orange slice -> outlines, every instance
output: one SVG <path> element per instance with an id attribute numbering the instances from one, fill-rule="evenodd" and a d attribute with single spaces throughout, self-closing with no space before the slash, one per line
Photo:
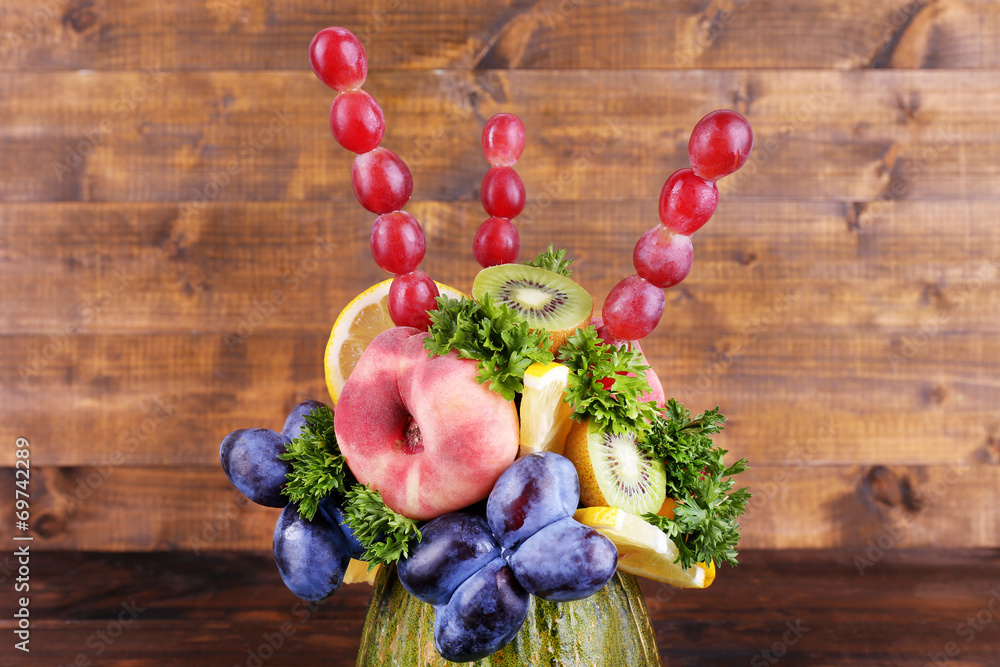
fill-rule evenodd
<path id="1" fill-rule="evenodd" d="M 327 387 L 334 405 L 336 404 L 343 387 L 365 349 L 376 336 L 394 326 L 389 313 L 387 304 L 389 288 L 392 283 L 391 279 L 373 285 L 353 299 L 338 316 L 333 326 L 325 353 L 324 362 Z M 441 294 L 454 298 L 465 296 L 462 292 L 441 283 L 436 283 Z"/>
<path id="2" fill-rule="evenodd" d="M 678 554 L 677 547 L 664 533 L 638 516 L 616 507 L 590 507 L 577 510 L 574 519 L 597 530 L 609 538 L 615 545 L 619 553 L 618 568 L 623 571 L 667 583 L 680 588 L 706 588 L 714 581 L 716 572 L 714 563 L 697 563 L 684 570 L 676 561 Z"/>
<path id="3" fill-rule="evenodd" d="M 364 583 L 373 584 L 374 580 L 382 565 L 377 565 L 369 571 L 367 562 L 362 561 L 351 558 L 342 583 L 347 584 Z"/>

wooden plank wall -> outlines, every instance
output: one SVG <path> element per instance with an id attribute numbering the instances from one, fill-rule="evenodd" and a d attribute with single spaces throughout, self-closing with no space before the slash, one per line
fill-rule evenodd
<path id="1" fill-rule="evenodd" d="M 599 300 L 630 267 L 631 244 L 656 219 L 656 199 L 665 177 L 686 164 L 687 134 L 703 113 L 725 106 L 743 112 L 755 127 L 756 149 L 745 171 L 722 182 L 719 213 L 695 238 L 696 262 L 689 280 L 669 292 L 664 322 L 643 345 L 669 392 L 696 410 L 720 404 L 732 421 L 722 438 L 734 456 L 749 456 L 755 498 L 745 523 L 745 547 L 839 547 L 863 551 L 894 546 L 999 547 L 1000 533 L 1000 5 L 990 0 L 554 0 L 526 1 L 124 0 L 0 0 L 0 476 L 12 488 L 15 438 L 30 439 L 33 532 L 39 549 L 124 550 L 268 549 L 276 511 L 243 504 L 218 467 L 218 442 L 235 427 L 279 427 L 288 409 L 303 398 L 325 397 L 321 356 L 333 318 L 354 294 L 384 277 L 367 255 L 370 216 L 354 202 L 349 185 L 350 156 L 330 138 L 326 118 L 331 94 L 308 70 L 307 45 L 316 29 L 341 24 L 363 36 L 371 59 L 368 85 L 388 116 L 384 144 L 406 157 L 416 175 L 412 211 L 425 226 L 429 248 L 424 268 L 439 280 L 467 289 L 476 270 L 470 242 L 482 217 L 477 190 L 486 167 L 477 142 L 484 119 L 502 110 L 518 113 L 528 128 L 528 145 L 518 167 L 529 194 L 529 208 L 519 222 L 524 257 L 553 242 L 577 257 L 578 277 Z M 12 493 L 0 496 L 0 516 L 11 517 Z"/>

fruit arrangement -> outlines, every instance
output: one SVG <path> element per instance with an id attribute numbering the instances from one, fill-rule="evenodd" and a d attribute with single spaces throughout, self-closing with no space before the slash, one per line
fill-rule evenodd
<path id="1" fill-rule="evenodd" d="M 395 277 L 366 290 L 346 307 L 333 326 L 324 364 L 333 407 L 313 400 L 295 406 L 280 432 L 259 428 L 231 432 L 219 448 L 223 470 L 235 487 L 256 503 L 282 509 L 274 531 L 274 556 L 282 579 L 293 593 L 310 602 L 326 599 L 344 582 L 370 581 L 383 565 L 378 585 L 390 591 L 389 576 L 432 613 L 434 645 L 443 660 L 465 662 L 525 650 L 513 639 L 531 625 L 532 608 L 554 609 L 587 598 L 611 617 L 621 591 L 638 591 L 624 576 L 645 576 L 681 587 L 704 588 L 714 581 L 717 563 L 736 564 L 739 523 L 750 493 L 732 486 L 747 461 L 724 464 L 725 451 L 711 442 L 726 420 L 715 408 L 695 417 L 666 393 L 637 343 L 658 325 L 665 303 L 663 289 L 683 281 L 692 266 L 691 235 L 707 222 L 719 202 L 715 181 L 739 168 L 749 156 L 753 137 L 748 122 L 734 111 L 714 111 L 696 124 L 689 143 L 690 165 L 667 178 L 659 200 L 660 223 L 641 236 L 632 255 L 636 272 L 611 289 L 597 318 L 590 294 L 575 281 L 565 250 L 550 248 L 523 264 L 515 263 L 521 247 L 513 219 L 525 208 L 526 189 L 513 168 L 525 147 L 525 125 L 513 114 L 498 114 L 485 123 L 481 144 L 489 165 L 480 194 L 487 216 L 473 240 L 473 255 L 482 267 L 468 295 L 435 281 L 418 269 L 427 248 L 421 225 L 403 209 L 414 187 L 411 173 L 398 155 L 380 146 L 386 123 L 377 101 L 361 89 L 368 69 L 363 45 L 346 29 L 320 30 L 309 48 L 315 74 L 336 92 L 329 123 L 337 143 L 356 153 L 351 180 L 359 203 L 375 215 L 369 244 L 376 263 Z"/>

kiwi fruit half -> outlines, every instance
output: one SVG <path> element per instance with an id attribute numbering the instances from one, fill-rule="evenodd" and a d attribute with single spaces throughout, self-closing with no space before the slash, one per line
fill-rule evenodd
<path id="1" fill-rule="evenodd" d="M 556 351 L 576 329 L 589 322 L 593 309 L 593 301 L 588 292 L 577 283 L 557 273 L 541 268 L 518 264 L 504 264 L 482 269 L 474 280 L 473 295 L 476 300 L 481 300 L 484 294 L 489 294 L 495 302 L 502 302 L 525 318 L 530 328 L 548 331 L 552 342 L 551 350 Z"/>
<path id="2" fill-rule="evenodd" d="M 637 447 L 635 434 L 616 435 L 597 426 L 590 420 L 574 424 L 566 441 L 564 455 L 573 462 L 579 475 L 581 504 L 590 507 L 617 507 L 636 515 L 659 511 L 664 504 L 666 493 L 666 473 L 663 463 L 645 454 Z"/>

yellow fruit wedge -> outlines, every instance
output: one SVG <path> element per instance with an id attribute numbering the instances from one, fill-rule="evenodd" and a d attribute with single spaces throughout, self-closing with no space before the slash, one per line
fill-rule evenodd
<path id="1" fill-rule="evenodd" d="M 324 362 L 327 387 L 333 403 L 337 403 L 340 394 L 347 379 L 370 342 L 379 334 L 394 326 L 387 307 L 389 288 L 393 280 L 386 280 L 372 286 L 353 299 L 344 309 L 336 319 L 326 348 Z M 441 283 L 436 283 L 441 294 L 455 299 L 465 296 L 462 292 Z"/>
<path id="2" fill-rule="evenodd" d="M 536 363 L 529 366 L 524 375 L 524 387 L 520 408 L 520 444 L 519 457 L 534 452 L 550 451 L 561 454 L 572 423 L 570 417 L 573 412 L 573 408 L 563 401 L 564 393 L 568 385 L 570 368 L 562 364 L 551 362 L 546 364 Z"/>
<path id="3" fill-rule="evenodd" d="M 707 565 L 698 563 L 685 570 L 676 561 L 678 554 L 677 547 L 664 533 L 638 516 L 614 507 L 590 507 L 577 510 L 574 519 L 597 530 L 609 538 L 617 547 L 619 554 L 618 568 L 624 571 L 682 588 L 707 588 L 715 579 L 714 562 Z"/>
<path id="4" fill-rule="evenodd" d="M 344 584 L 364 583 L 373 584 L 374 580 L 382 565 L 377 565 L 369 572 L 367 562 L 357 560 L 352 558 L 345 572 L 343 580 Z"/>
<path id="5" fill-rule="evenodd" d="M 666 497 L 663 504 L 657 513 L 661 516 L 671 519 L 675 516 L 675 510 L 678 505 L 677 501 L 674 498 Z"/>

